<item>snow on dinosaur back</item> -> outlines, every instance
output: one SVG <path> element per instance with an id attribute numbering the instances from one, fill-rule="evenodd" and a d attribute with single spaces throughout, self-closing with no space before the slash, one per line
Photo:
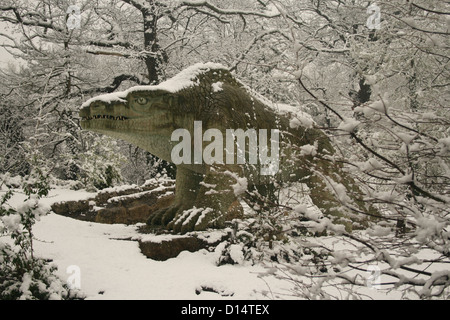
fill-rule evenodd
<path id="1" fill-rule="evenodd" d="M 195 80 L 200 75 L 214 69 L 219 70 L 228 70 L 227 66 L 217 63 L 210 62 L 206 63 L 197 63 L 183 70 L 173 77 L 157 85 L 149 85 L 135 86 L 123 91 L 105 94 L 94 97 L 82 104 L 81 108 L 88 107 L 94 102 L 101 102 L 109 104 L 115 103 L 127 103 L 126 99 L 129 93 L 144 91 L 156 91 L 160 90 L 175 93 L 196 84 Z M 274 103 L 258 93 L 239 79 L 235 80 L 252 96 L 257 99 L 267 107 L 278 114 L 285 115 L 291 118 L 291 128 L 302 126 L 308 128 L 312 128 L 315 122 L 310 115 L 302 111 L 298 105 L 294 106 L 281 103 Z M 217 92 L 222 90 L 222 82 L 213 83 L 213 92 Z"/>
<path id="2" fill-rule="evenodd" d="M 173 77 L 157 85 L 150 85 L 136 86 L 124 91 L 111 93 L 97 96 L 86 101 L 81 107 L 82 108 L 89 106 L 92 102 L 102 102 L 110 104 L 114 102 L 126 102 L 127 95 L 133 92 L 142 91 L 156 91 L 160 90 L 175 93 L 181 90 L 189 87 L 195 84 L 194 80 L 200 75 L 214 69 L 219 69 L 228 70 L 228 68 L 220 64 L 210 62 L 208 63 L 197 63 L 185 69 Z"/>

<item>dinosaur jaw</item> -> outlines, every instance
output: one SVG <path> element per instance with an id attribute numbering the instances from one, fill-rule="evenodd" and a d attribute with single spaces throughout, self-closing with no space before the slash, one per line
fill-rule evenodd
<path id="1" fill-rule="evenodd" d="M 150 122 L 151 117 L 149 116 L 139 117 L 131 112 L 126 104 L 119 103 L 111 104 L 105 104 L 96 102 L 81 109 L 79 113 L 81 120 L 80 124 L 83 129 L 110 135 L 109 132 L 132 132 L 143 128 L 143 122 L 147 123 Z M 148 130 L 148 126 L 145 126 Z"/>
<path id="2" fill-rule="evenodd" d="M 123 117 L 115 117 L 107 115 L 96 115 L 92 116 L 89 116 L 81 119 L 81 122 L 80 122 L 82 129 L 90 131 L 102 132 L 102 133 L 111 131 L 126 130 L 126 128 L 131 127 L 127 123 L 130 119 Z"/>
<path id="3" fill-rule="evenodd" d="M 125 134 L 129 135 L 140 134 L 144 134 L 150 136 L 154 135 L 170 137 L 171 132 L 173 131 L 173 127 L 171 124 L 161 123 L 156 120 L 159 118 L 148 117 L 136 119 L 137 118 L 128 118 L 124 116 L 98 115 L 83 117 L 80 122 L 82 129 L 112 136 L 116 136 L 118 134 Z"/>
<path id="4" fill-rule="evenodd" d="M 94 131 L 106 131 L 125 130 L 130 127 L 130 118 L 122 115 L 118 115 L 110 114 L 106 112 L 96 112 L 90 108 L 83 108 L 80 112 L 81 121 L 80 123 L 81 127 L 85 130 Z"/>
<path id="5" fill-rule="evenodd" d="M 151 118 L 139 119 L 130 119 L 122 116 L 118 119 L 107 116 L 92 116 L 81 119 L 81 127 L 85 130 L 108 136 L 113 138 L 122 140 L 139 147 L 164 160 L 170 161 L 171 153 L 171 146 L 170 135 L 163 131 L 155 129 L 153 126 Z"/>
<path id="6" fill-rule="evenodd" d="M 129 118 L 122 116 L 104 115 L 94 115 L 92 116 L 87 116 L 82 118 L 81 120 L 83 121 L 87 121 L 103 119 L 117 121 L 124 121 L 129 119 Z"/>
<path id="7" fill-rule="evenodd" d="M 170 161 L 171 151 L 171 143 L 170 138 L 174 129 L 173 124 L 172 117 L 168 117 L 168 113 L 160 108 L 152 108 L 151 113 L 144 115 L 133 114 L 133 111 L 125 104 L 103 104 L 97 102 L 81 109 L 79 113 L 81 119 L 80 126 L 85 130 L 105 135 L 131 143 L 167 161 Z"/>
<path id="8" fill-rule="evenodd" d="M 81 125 L 83 129 L 100 128 L 103 126 L 106 128 L 112 128 L 122 126 L 126 121 L 130 119 L 130 115 L 126 114 L 127 106 L 121 103 L 111 104 L 105 104 L 97 102 L 85 107 L 80 110 L 79 115 L 81 119 Z"/>
<path id="9" fill-rule="evenodd" d="M 105 112 L 96 112 L 90 108 L 83 108 L 79 114 L 81 118 L 81 127 L 86 130 L 104 129 L 107 130 L 115 130 L 129 127 L 128 123 L 130 119 L 129 117 L 122 115 L 116 115 Z"/>

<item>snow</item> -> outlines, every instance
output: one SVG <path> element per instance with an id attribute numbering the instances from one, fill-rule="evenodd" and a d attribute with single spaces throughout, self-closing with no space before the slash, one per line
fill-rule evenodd
<path id="1" fill-rule="evenodd" d="M 435 112 L 423 112 L 425 113 L 421 114 L 422 118 L 428 120 L 432 120 L 437 118 L 438 117 Z"/>
<path id="2" fill-rule="evenodd" d="M 29 273 L 25 273 L 23 277 L 21 287 L 20 285 L 20 290 L 22 293 L 21 299 L 24 300 L 29 299 L 32 295 L 31 291 L 29 290 L 32 282 L 32 278 L 30 274 Z"/>
<path id="3" fill-rule="evenodd" d="M 108 203 L 120 202 L 124 200 L 131 199 L 137 199 L 149 194 L 166 190 L 167 188 L 168 187 L 161 186 L 152 190 L 139 192 L 138 193 L 134 193 L 130 195 L 126 195 L 113 197 L 107 200 Z"/>
<path id="4" fill-rule="evenodd" d="M 317 146 L 315 145 L 311 145 L 307 144 L 309 145 L 304 145 L 300 147 L 301 151 L 300 150 L 300 155 L 305 156 L 312 155 L 310 156 L 315 156 L 317 153 Z"/>
<path id="5" fill-rule="evenodd" d="M 371 107 L 367 106 L 359 106 L 354 109 L 355 112 L 363 112 L 364 116 L 367 118 L 369 118 L 375 114 L 375 112 Z"/>
<path id="6" fill-rule="evenodd" d="M 100 191 L 99 190 L 99 194 L 113 193 L 117 193 L 126 191 L 131 190 L 138 188 L 138 186 L 136 185 L 126 185 L 122 186 L 118 186 L 114 187 L 106 188 Z"/>
<path id="7" fill-rule="evenodd" d="M 170 241 L 174 239 L 179 239 L 186 238 L 186 236 L 178 235 L 173 235 L 167 234 L 161 235 L 147 234 L 149 235 L 144 234 L 142 235 L 137 235 L 132 237 L 132 240 L 139 240 L 142 242 L 146 242 L 159 243 L 166 242 Z"/>
<path id="8" fill-rule="evenodd" d="M 450 137 L 446 137 L 448 138 L 443 138 L 438 140 L 438 143 L 441 148 L 441 151 L 438 153 L 441 155 L 447 155 L 450 151 Z"/>
<path id="9" fill-rule="evenodd" d="M 235 195 L 238 196 L 239 196 L 246 192 L 248 188 L 248 181 L 246 177 L 239 177 L 241 178 L 237 178 L 237 183 L 232 185 L 233 190 Z"/>
<path id="10" fill-rule="evenodd" d="M 81 108 L 87 107 L 94 102 L 103 102 L 108 104 L 120 102 L 126 104 L 126 98 L 130 93 L 142 91 L 157 91 L 159 90 L 174 93 L 178 92 L 186 88 L 196 85 L 195 79 L 200 75 L 207 72 L 212 69 L 216 69 L 229 70 L 226 66 L 217 63 L 209 62 L 207 63 L 197 63 L 187 68 L 168 80 L 157 85 L 134 86 L 127 90 L 119 92 L 110 93 L 93 97 L 82 104 Z M 281 103 L 274 103 L 263 96 L 256 92 L 247 85 L 241 81 L 237 80 L 252 96 L 256 98 L 266 106 L 279 114 L 291 117 L 290 124 L 290 128 L 297 128 L 301 126 L 308 128 L 312 128 L 315 122 L 310 115 L 300 110 L 300 107 Z M 218 81 L 212 84 L 212 92 L 218 92 L 222 91 L 223 82 Z"/>
<path id="11" fill-rule="evenodd" d="M 294 207 L 294 211 L 301 214 L 302 215 L 307 218 L 314 221 L 318 221 L 322 216 L 321 211 L 317 212 L 313 210 L 310 210 L 306 204 L 301 204 Z"/>
<path id="12" fill-rule="evenodd" d="M 298 284 L 309 280 L 308 269 L 301 265 L 289 267 L 295 274 L 287 281 L 281 265 L 252 264 L 244 259 L 241 243 L 231 244 L 228 249 L 231 258 L 236 264 L 217 265 L 222 252 L 226 247 L 226 242 L 221 242 L 214 251 L 203 250 L 192 252 L 183 251 L 177 257 L 164 261 L 156 261 L 146 258 L 140 251 L 137 240 L 159 242 L 168 241 L 173 238 L 184 237 L 179 235 L 145 235 L 138 232 L 139 225 L 104 224 L 82 221 L 51 213 L 42 217 L 35 225 L 33 229 L 35 237 L 34 246 L 36 256 L 51 260 L 58 268 L 56 272 L 59 277 L 69 283 L 73 274 L 73 270 L 78 270 L 80 278 L 78 284 L 87 300 L 137 299 L 158 300 L 234 299 L 241 300 L 270 299 L 296 299 L 295 290 L 299 290 Z M 355 245 L 337 236 L 315 238 L 299 238 L 297 246 L 318 247 L 332 247 L 334 262 L 344 267 L 355 258 L 347 251 Z M 338 234 L 344 231 L 342 226 L 333 226 L 330 220 L 314 213 L 305 205 L 298 205 L 294 210 L 312 219 L 309 223 L 313 230 L 331 230 Z M 85 199 L 88 192 L 59 189 L 52 189 L 49 196 L 41 200 L 43 207 L 49 207 L 53 202 L 65 199 Z M 377 299 L 398 299 L 403 292 L 395 289 L 388 291 L 363 287 L 358 290 L 366 297 Z M 200 232 L 197 236 L 211 243 L 218 243 L 231 229 Z M 413 257 L 396 260 L 386 252 L 382 252 L 395 269 L 405 265 L 421 264 L 421 260 Z M 417 221 L 428 230 L 435 232 L 441 232 L 444 225 L 428 217 Z M 25 194 L 16 193 L 10 203 L 16 207 L 24 202 Z M 22 286 L 25 299 L 30 279 L 26 274 Z M 375 228 L 370 236 L 382 236 L 386 232 L 381 228 Z M 445 276 L 449 271 L 437 270 L 434 278 Z M 418 237 L 428 238 L 433 235 L 429 233 Z M 355 273 L 349 272 L 347 277 L 354 277 Z M 312 290 L 305 293 L 312 294 Z"/>
<path id="13" fill-rule="evenodd" d="M 12 231 L 17 231 L 18 229 L 19 231 L 21 218 L 19 214 L 12 214 L 8 216 L 3 216 L 1 219 L 1 221 L 5 227 Z"/>
<path id="14" fill-rule="evenodd" d="M 448 279 L 450 279 L 450 271 L 448 270 L 444 270 L 442 271 L 433 273 L 433 274 L 430 278 L 425 284 L 421 291 L 421 294 L 424 295 L 428 295 L 432 293 L 430 287 L 435 281 L 441 278 Z"/>
<path id="15" fill-rule="evenodd" d="M 355 119 L 351 118 L 345 118 L 344 121 L 341 122 L 337 129 L 340 130 L 342 130 L 350 133 L 354 131 L 354 129 L 361 123 Z"/>
<path id="16" fill-rule="evenodd" d="M 327 218 L 321 218 L 323 219 L 319 219 L 316 221 L 308 221 L 303 224 L 307 227 L 307 228 L 313 232 L 316 232 L 321 233 L 326 230 L 331 231 L 335 234 L 337 235 L 345 233 L 345 228 L 343 225 L 339 225 L 333 224 L 331 220 Z"/>
<path id="17" fill-rule="evenodd" d="M 265 99 L 262 102 L 267 106 L 279 114 L 290 117 L 290 122 L 289 124 L 291 128 L 295 129 L 301 126 L 305 128 L 312 128 L 316 124 L 312 117 L 308 113 L 301 111 L 301 107 L 297 105 L 291 105 L 280 103 L 273 103 Z"/>
<path id="18" fill-rule="evenodd" d="M 265 13 L 270 16 L 274 16 L 280 14 L 280 12 L 277 6 L 272 3 L 268 3 L 268 4 L 265 9 Z"/>
<path id="19" fill-rule="evenodd" d="M 367 84 L 371 85 L 375 85 L 377 81 L 377 76 L 375 75 L 365 75 L 364 77 L 366 81 Z"/>
<path id="20" fill-rule="evenodd" d="M 311 116 L 307 115 L 306 113 L 300 112 L 297 111 L 293 118 L 292 117 L 289 124 L 291 128 L 295 129 L 300 127 L 301 126 L 307 128 L 312 128 L 315 123 Z"/>
<path id="21" fill-rule="evenodd" d="M 113 102 L 126 102 L 126 98 L 130 93 L 142 91 L 156 91 L 160 90 L 175 93 L 185 88 L 195 85 L 194 81 L 196 77 L 213 69 L 221 69 L 228 70 L 226 67 L 220 64 L 210 62 L 208 63 L 199 63 L 192 65 L 168 80 L 157 85 L 135 86 L 125 91 L 102 95 L 87 100 L 82 106 L 82 108 L 88 106 L 92 103 L 97 101 L 104 102 L 109 104 Z M 215 87 L 218 87 L 217 83 Z"/>
<path id="22" fill-rule="evenodd" d="M 230 265 L 216 267 L 217 254 L 203 250 L 194 253 L 182 252 L 178 257 L 162 262 L 148 259 L 140 252 L 137 240 L 157 242 L 165 241 L 175 236 L 142 235 L 137 232 L 137 226 L 101 224 L 77 220 L 51 213 L 41 218 L 33 228 L 36 240 L 34 244 L 36 256 L 52 260 L 58 266 L 57 275 L 64 279 L 68 279 L 69 275 L 66 271 L 69 266 L 78 266 L 81 273 L 81 289 L 89 300 L 118 299 L 150 299 L 154 300 L 165 299 L 222 299 L 223 297 L 217 294 L 204 292 L 198 295 L 196 289 L 207 284 L 214 284 L 233 294 L 232 299 L 264 299 L 262 292 L 268 289 L 266 283 L 257 275 L 264 270 L 262 266 L 237 269 Z M 65 195 L 73 200 L 77 198 L 84 199 L 85 192 L 58 189 L 51 191 L 50 197 L 42 200 L 48 205 Z M 218 231 L 211 234 L 211 242 L 220 239 L 221 235 Z M 16 195 L 13 200 L 17 205 L 23 200 L 24 195 Z M 25 290 L 27 282 L 23 284 Z"/>
<path id="23" fill-rule="evenodd" d="M 396 179 L 392 179 L 395 181 L 400 184 L 402 184 L 409 183 L 413 181 L 413 177 L 412 173 L 410 174 L 406 174 L 400 178 Z"/>
<path id="24" fill-rule="evenodd" d="M 369 105 L 369 108 L 373 110 L 381 113 L 385 113 L 385 108 L 386 106 L 384 102 L 382 101 L 375 101 Z"/>
<path id="25" fill-rule="evenodd" d="M 367 233 L 369 236 L 376 237 L 380 237 L 389 235 L 392 231 L 391 228 L 379 226 L 375 226 L 371 229 L 368 230 Z"/>
<path id="26" fill-rule="evenodd" d="M 415 19 L 412 17 L 405 17 L 401 20 L 404 22 L 408 25 L 413 28 L 416 28 L 417 26 Z"/>
<path id="27" fill-rule="evenodd" d="M 82 104 L 81 108 L 89 106 L 92 102 L 103 102 L 109 104 L 110 104 L 114 102 L 121 102 L 125 103 L 126 101 L 127 92 L 123 92 L 117 92 L 100 95 L 95 97 L 88 100 L 84 103 Z"/>
<path id="28" fill-rule="evenodd" d="M 220 241 L 227 233 L 230 230 L 224 229 L 226 230 L 219 230 L 204 232 L 197 232 L 196 234 L 198 238 L 210 244 L 216 243 Z"/>
<path id="29" fill-rule="evenodd" d="M 223 90 L 222 85 L 223 87 L 223 82 L 219 82 L 221 81 L 214 83 L 212 84 L 213 92 L 219 92 Z"/>
<path id="30" fill-rule="evenodd" d="M 397 136 L 407 145 L 409 145 L 414 138 L 416 138 L 416 135 L 414 135 L 403 133 L 397 133 Z"/>
<path id="31" fill-rule="evenodd" d="M 374 170 L 381 169 L 383 168 L 382 164 L 376 159 L 374 158 L 372 158 L 366 161 L 367 162 L 359 163 L 358 165 L 361 171 L 370 171 Z"/>
<path id="32" fill-rule="evenodd" d="M 244 262 L 244 257 L 242 249 L 242 246 L 239 244 L 234 244 L 230 246 L 230 256 L 233 261 L 238 264 L 243 264 Z"/>
<path id="33" fill-rule="evenodd" d="M 436 217 L 430 216 L 424 216 L 425 217 L 419 217 L 416 221 L 418 228 L 416 232 L 416 239 L 420 242 L 426 242 L 431 239 L 437 234 L 439 234 L 444 231 L 447 226 L 446 222 L 437 221 Z"/>
<path id="34" fill-rule="evenodd" d="M 350 198 L 347 194 L 347 190 L 345 186 L 343 184 L 339 183 L 336 182 L 331 179 L 327 179 L 329 180 L 327 181 L 330 186 L 331 190 L 335 193 L 340 202 L 344 204 L 348 204 L 352 202 Z"/>
<path id="35" fill-rule="evenodd" d="M 200 225 L 202 221 L 207 215 L 209 213 L 213 211 L 213 209 L 211 208 L 208 208 L 204 209 L 201 213 L 201 214 L 196 223 L 196 225 Z"/>
<path id="36" fill-rule="evenodd" d="M 184 219 L 183 226 L 189 224 L 190 220 L 192 219 L 202 212 L 203 212 L 204 209 L 202 208 L 198 208 L 198 209 L 194 207 L 195 208 L 186 211 L 187 214 L 188 212 L 188 216 L 185 220 Z"/>

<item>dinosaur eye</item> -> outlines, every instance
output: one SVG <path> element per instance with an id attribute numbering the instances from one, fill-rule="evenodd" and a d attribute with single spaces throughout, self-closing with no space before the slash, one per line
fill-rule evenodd
<path id="1" fill-rule="evenodd" d="M 136 102 L 141 105 L 143 105 L 147 104 L 148 100 L 149 99 L 142 97 L 140 97 L 136 99 Z"/>

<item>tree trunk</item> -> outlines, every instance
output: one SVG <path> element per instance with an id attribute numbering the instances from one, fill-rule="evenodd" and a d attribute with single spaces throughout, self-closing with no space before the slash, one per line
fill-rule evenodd
<path id="1" fill-rule="evenodd" d="M 158 18 L 157 13 L 157 9 L 153 1 L 149 1 L 152 6 L 150 10 L 143 8 L 142 13 L 144 21 L 144 54 L 143 59 L 146 66 L 149 80 L 149 84 L 154 85 L 160 83 L 161 67 L 161 56 L 159 42 L 157 36 L 157 22 Z"/>

